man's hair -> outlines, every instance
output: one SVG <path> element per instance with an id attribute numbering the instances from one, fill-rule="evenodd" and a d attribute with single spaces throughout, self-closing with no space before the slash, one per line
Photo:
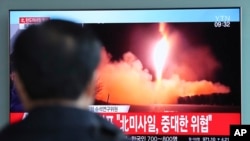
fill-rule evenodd
<path id="1" fill-rule="evenodd" d="M 89 28 L 73 22 L 61 20 L 50 20 L 37 25 L 32 25 L 20 33 L 14 43 L 14 51 L 11 58 L 14 69 L 20 77 L 29 98 L 33 100 L 50 99 L 61 99 L 76 100 L 87 87 L 91 80 L 100 60 L 100 52 L 101 44 L 100 42 Z"/>

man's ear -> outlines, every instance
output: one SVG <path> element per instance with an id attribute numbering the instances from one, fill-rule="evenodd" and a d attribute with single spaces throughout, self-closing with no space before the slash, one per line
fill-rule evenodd
<path id="1" fill-rule="evenodd" d="M 22 103 L 25 109 L 25 110 L 29 110 L 30 109 L 32 105 L 30 100 L 29 99 L 27 95 L 27 93 L 20 77 L 18 74 L 19 73 L 13 72 L 13 82 L 16 89 L 18 93 L 18 97 L 19 96 Z"/>
<path id="2" fill-rule="evenodd" d="M 94 71 L 93 76 L 87 86 L 84 90 L 81 95 L 77 101 L 77 106 L 81 108 L 85 107 L 85 108 L 89 106 L 90 105 L 94 104 L 95 100 L 96 90 L 97 74 L 97 72 L 95 72 Z"/>
<path id="3" fill-rule="evenodd" d="M 10 76 L 11 81 L 14 81 L 15 73 L 16 72 L 12 72 L 11 71 Z"/>
<path id="4" fill-rule="evenodd" d="M 96 70 L 93 74 L 93 76 L 91 80 L 90 81 L 90 82 L 86 88 L 86 95 L 88 95 L 88 97 L 93 97 L 91 98 L 95 99 L 96 88 L 97 82 L 97 75 L 98 75 Z"/>

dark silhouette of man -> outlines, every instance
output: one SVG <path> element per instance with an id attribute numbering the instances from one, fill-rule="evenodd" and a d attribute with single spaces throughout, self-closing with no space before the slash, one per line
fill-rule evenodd
<path id="1" fill-rule="evenodd" d="M 0 133 L 0 141 L 120 141 L 125 140 L 125 137 L 119 129 L 98 115 L 89 111 L 88 106 L 93 104 L 95 95 L 96 71 L 99 64 L 100 58 L 101 43 L 95 36 L 87 26 L 83 26 L 79 24 L 68 21 L 58 20 L 50 20 L 38 25 L 32 25 L 20 33 L 16 39 L 14 45 L 14 50 L 12 56 L 14 74 L 13 81 L 23 105 L 24 109 L 30 114 L 21 122 L 6 126 Z"/>

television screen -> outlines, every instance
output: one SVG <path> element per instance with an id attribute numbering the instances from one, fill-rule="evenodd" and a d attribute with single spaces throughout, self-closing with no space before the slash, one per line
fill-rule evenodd
<path id="1" fill-rule="evenodd" d="M 96 87 L 96 100 L 94 105 L 89 106 L 89 110 L 96 112 L 120 128 L 131 140 L 170 141 L 184 140 L 195 141 L 203 140 L 224 141 L 229 140 L 229 129 L 231 124 L 241 124 L 241 20 L 240 8 L 198 8 L 194 9 L 148 9 L 126 10 L 95 10 L 27 11 L 10 10 L 10 56 L 13 50 L 12 45 L 19 32 L 31 24 L 38 24 L 46 20 L 55 19 L 64 19 L 76 22 L 84 26 L 90 24 L 103 43 L 102 58 L 98 71 L 98 83 Z M 24 110 L 20 101 L 14 85 L 10 82 L 10 124 L 23 120 L 28 113 Z M 12 78 L 12 67 L 10 62 L 10 81 Z"/>

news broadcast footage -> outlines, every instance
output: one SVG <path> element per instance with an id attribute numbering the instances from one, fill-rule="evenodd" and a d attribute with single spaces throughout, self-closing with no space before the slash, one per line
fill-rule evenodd
<path id="1" fill-rule="evenodd" d="M 105 118 L 119 127 L 132 140 L 147 140 L 154 141 L 161 140 L 165 141 L 170 140 L 176 141 L 181 140 L 197 141 L 202 140 L 216 140 L 224 141 L 229 140 L 229 129 L 231 124 L 241 124 L 241 28 L 240 19 L 236 21 L 231 20 L 233 15 L 222 15 L 218 12 L 218 16 L 214 18 L 214 21 L 178 21 L 164 22 L 160 21 L 142 22 L 98 22 L 78 23 L 84 25 L 89 23 L 104 45 L 101 55 L 101 62 L 98 68 L 98 82 L 96 88 L 96 99 L 95 104 L 90 106 L 89 110 L 99 113 Z M 20 121 L 28 115 L 23 109 L 15 88 L 11 82 L 10 91 L 10 120 L 11 124 Z M 17 24 L 10 24 L 10 55 L 12 51 L 12 44 L 17 33 L 23 29 L 28 25 L 51 19 L 51 17 L 26 17 L 23 14 L 19 19 Z M 240 12 L 233 14 L 240 17 Z M 192 16 L 183 13 L 183 16 Z M 10 81 L 12 76 L 10 71 Z M 234 9 L 225 9 L 229 11 Z"/>

